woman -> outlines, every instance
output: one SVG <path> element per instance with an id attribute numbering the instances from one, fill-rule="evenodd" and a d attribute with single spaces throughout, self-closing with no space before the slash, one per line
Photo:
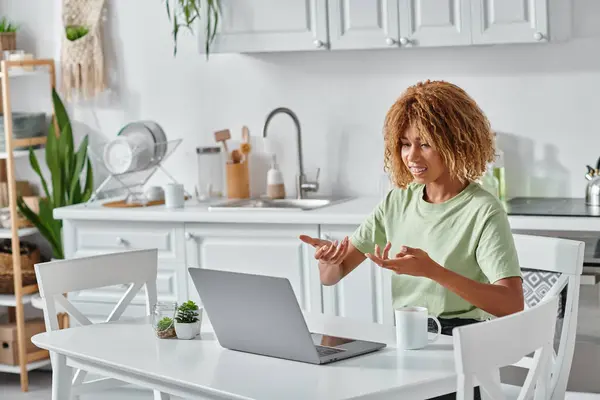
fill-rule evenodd
<path id="1" fill-rule="evenodd" d="M 316 248 L 314 257 L 319 260 L 320 278 L 323 285 L 335 285 L 368 257 L 376 264 L 395 272 L 392 281 L 393 307 L 422 306 L 427 308 L 430 314 L 438 316 L 442 326 L 442 333 L 450 335 L 454 327 L 487 319 L 491 316 L 503 316 L 523 310 L 524 304 L 520 268 L 506 213 L 500 202 L 475 182 L 486 171 L 486 164 L 494 160 L 494 142 L 489 122 L 474 100 L 458 86 L 442 81 L 427 81 L 411 87 L 392 105 L 385 119 L 385 168 L 397 188 L 391 191 L 354 233 L 339 243 L 301 236 L 301 240 Z"/>

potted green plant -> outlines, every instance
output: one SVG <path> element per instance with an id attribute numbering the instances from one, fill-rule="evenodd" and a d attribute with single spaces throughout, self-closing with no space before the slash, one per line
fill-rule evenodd
<path id="1" fill-rule="evenodd" d="M 17 206 L 22 215 L 30 221 L 48 241 L 52 248 L 53 258 L 58 259 L 64 258 L 62 235 L 62 220 L 56 220 L 53 216 L 53 210 L 57 208 L 82 203 L 89 199 L 93 190 L 93 172 L 91 162 L 87 154 L 88 144 L 88 136 L 84 137 L 76 151 L 74 145 L 72 127 L 64 105 L 55 89 L 52 89 L 52 96 L 56 123 L 61 135 L 56 135 L 54 122 L 50 123 L 45 151 L 46 164 L 50 173 L 50 187 L 44 176 L 33 148 L 29 149 L 29 160 L 32 168 L 40 178 L 45 197 L 39 199 L 39 213 L 33 212 L 21 197 L 17 197 Z M 85 180 L 81 181 L 85 168 Z"/>
<path id="2" fill-rule="evenodd" d="M 176 336 L 173 319 L 168 317 L 164 317 L 157 322 L 156 329 L 156 333 L 158 337 L 163 339 L 168 338 L 172 338 Z"/>
<path id="3" fill-rule="evenodd" d="M 197 304 L 191 300 L 190 300 L 180 305 L 177 310 L 177 314 L 175 320 L 175 330 L 178 338 L 188 340 L 194 338 L 198 333 L 199 335 L 202 315 Z"/>
<path id="4" fill-rule="evenodd" d="M 65 26 L 65 31 L 67 39 L 71 41 L 74 41 L 80 38 L 85 36 L 89 31 L 89 28 L 85 26 L 79 25 L 70 25 L 66 27 Z"/>
<path id="5" fill-rule="evenodd" d="M 10 21 L 5 17 L 0 18 L 0 52 L 7 50 L 16 50 L 16 33 L 18 29 L 17 25 Z"/>
<path id="6" fill-rule="evenodd" d="M 206 18 L 205 29 L 205 49 L 206 57 L 209 58 L 210 47 L 215 37 L 219 19 L 219 0 L 164 0 L 166 7 L 167 16 L 172 25 L 172 33 L 174 48 L 174 57 L 177 53 L 177 45 L 178 35 L 181 28 L 187 28 L 192 34 L 194 33 L 193 24 L 197 23 L 204 17 Z M 200 9 L 204 4 L 206 8 L 205 13 Z"/>

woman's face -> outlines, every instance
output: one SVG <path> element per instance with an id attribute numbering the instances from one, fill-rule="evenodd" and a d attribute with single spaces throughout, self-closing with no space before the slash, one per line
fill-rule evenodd
<path id="1" fill-rule="evenodd" d="M 422 141 L 417 131 L 411 126 L 405 133 L 401 139 L 401 153 L 402 159 L 414 178 L 414 181 L 421 184 L 426 184 L 437 181 L 441 177 L 446 176 L 446 168 L 439 153 L 430 146 L 428 142 Z"/>

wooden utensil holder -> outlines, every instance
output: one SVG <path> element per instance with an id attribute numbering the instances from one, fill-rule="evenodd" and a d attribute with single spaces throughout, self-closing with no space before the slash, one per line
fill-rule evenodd
<path id="1" fill-rule="evenodd" d="M 236 163 L 228 162 L 226 165 L 227 197 L 230 199 L 244 199 L 250 197 L 250 188 L 248 162 L 245 159 L 242 163 Z"/>

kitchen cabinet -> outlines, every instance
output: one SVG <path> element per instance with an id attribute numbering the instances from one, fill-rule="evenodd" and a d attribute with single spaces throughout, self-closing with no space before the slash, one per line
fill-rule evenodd
<path id="1" fill-rule="evenodd" d="M 342 49 L 353 49 L 376 48 L 397 47 L 399 42 L 399 25 L 398 0 L 328 0 L 328 10 L 329 46 L 331 50 Z"/>
<path id="2" fill-rule="evenodd" d="M 391 294 L 391 275 L 390 271 L 382 269 L 367 259 L 337 284 L 333 286 L 323 286 L 323 312 L 327 314 L 352 318 L 362 321 L 393 324 L 393 314 Z M 321 238 L 328 240 L 336 240 L 340 241 L 346 236 L 350 237 L 356 228 L 355 226 L 323 225 L 321 229 Z"/>
<path id="3" fill-rule="evenodd" d="M 401 45 L 426 47 L 427 46 L 438 46 L 467 45 L 471 44 L 471 32 L 470 5 L 471 0 L 400 0 L 400 39 Z"/>
<path id="4" fill-rule="evenodd" d="M 548 0 L 471 0 L 472 38 L 473 44 L 525 43 L 529 42 L 544 41 L 548 39 Z"/>
<path id="5" fill-rule="evenodd" d="M 210 50 L 215 53 L 235 53 L 363 49 L 475 45 L 484 44 L 539 42 L 548 40 L 548 0 L 313 0 L 255 0 L 251 2 L 236 2 L 232 0 L 221 0 L 222 11 L 217 35 Z M 199 51 L 204 52 L 205 37 L 201 29 Z"/>
<path id="6" fill-rule="evenodd" d="M 203 268 L 250 273 L 288 278 L 291 284 L 300 306 L 304 311 L 322 312 L 321 301 L 321 290 L 317 263 L 313 256 L 313 249 L 299 240 L 299 235 L 304 234 L 318 237 L 318 225 L 278 225 L 256 224 L 218 224 L 188 223 L 185 227 L 187 266 L 195 268 Z M 201 304 L 197 291 L 186 270 L 185 278 L 188 283 L 189 298 Z"/>
<path id="7" fill-rule="evenodd" d="M 221 16 L 218 28 L 218 32 L 211 47 L 211 52 L 220 53 L 271 52 L 313 50 L 325 50 L 327 41 L 327 5 L 326 0 L 265 0 L 237 1 L 227 0 L 220 2 Z M 200 52 L 205 52 L 205 36 L 200 33 Z"/>

